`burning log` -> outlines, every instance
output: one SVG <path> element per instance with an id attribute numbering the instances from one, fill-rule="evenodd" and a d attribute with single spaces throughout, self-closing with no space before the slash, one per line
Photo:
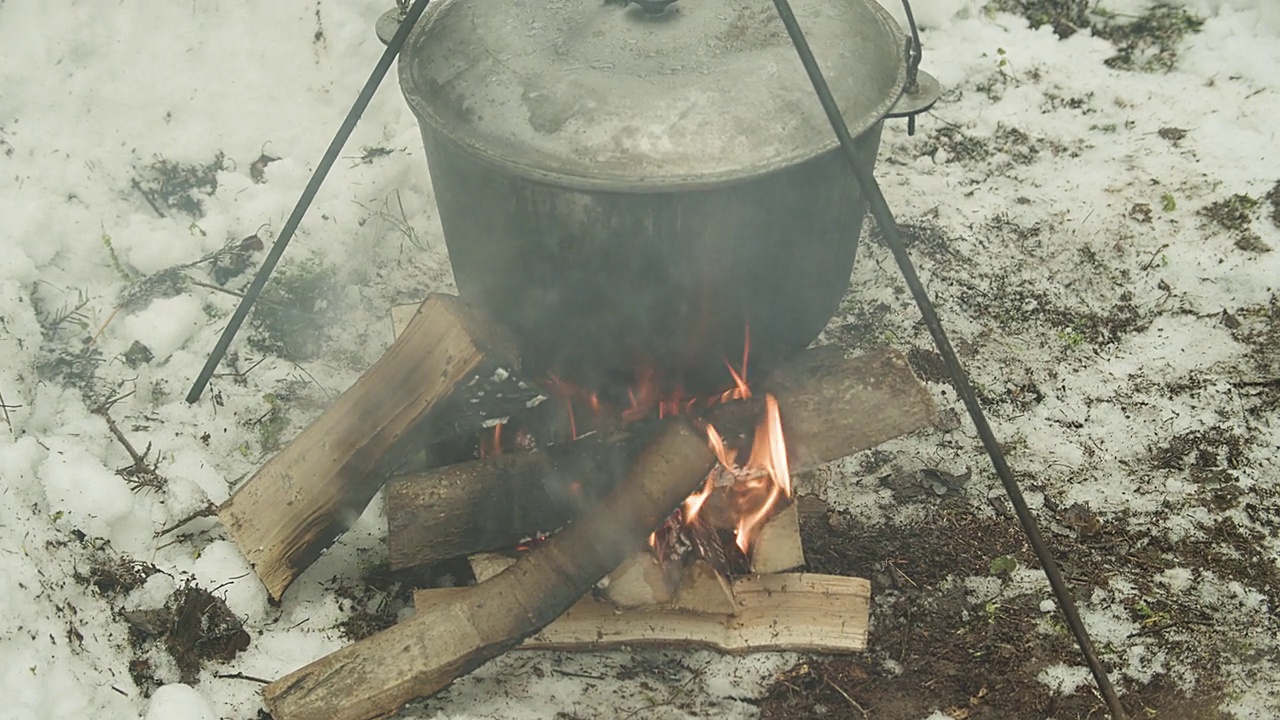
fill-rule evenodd
<path id="1" fill-rule="evenodd" d="M 427 298 L 388 351 L 335 403 L 270 460 L 217 511 L 220 518 L 272 596 L 277 601 L 288 586 L 359 515 L 400 460 L 426 437 L 438 438 L 477 428 L 537 400 L 538 392 L 516 378 L 516 356 L 502 332 L 451 295 L 433 295 Z"/>
<path id="2" fill-rule="evenodd" d="M 430 695 L 551 623 L 624 559 L 666 517 L 703 481 L 715 461 L 702 433 L 695 432 L 685 420 L 666 424 L 657 438 L 641 451 L 630 471 L 596 509 L 530 551 L 508 569 L 478 586 L 449 594 L 408 620 L 338 651 L 272 683 L 263 690 L 267 709 L 276 720 L 360 720 L 385 716 L 415 697 Z"/>
<path id="3" fill-rule="evenodd" d="M 451 557 L 516 546 L 530 536 L 558 528 L 610 490 L 610 481 L 619 476 L 654 429 L 639 424 L 611 437 L 590 437 L 538 451 L 500 455 L 395 478 L 388 483 L 386 509 L 388 519 L 390 561 L 393 568 L 404 568 Z M 933 402 L 900 353 L 889 348 L 847 360 L 838 349 L 828 347 L 802 352 L 762 384 L 761 392 L 771 392 L 777 397 L 792 468 L 799 471 L 864 450 L 929 424 L 934 412 Z M 736 402 L 712 408 L 709 420 L 720 428 L 720 415 L 743 403 Z M 655 424 L 681 422 L 672 418 Z"/>

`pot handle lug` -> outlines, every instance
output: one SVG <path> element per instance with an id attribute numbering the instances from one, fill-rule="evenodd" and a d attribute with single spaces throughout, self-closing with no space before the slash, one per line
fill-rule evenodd
<path id="1" fill-rule="evenodd" d="M 929 74 L 918 69 L 923 56 L 923 50 L 913 12 L 909 0 L 901 0 L 911 33 L 905 44 L 905 53 L 907 65 L 907 76 L 903 91 L 896 103 L 885 116 L 889 118 L 905 117 L 908 121 L 908 135 L 914 135 L 916 116 L 931 109 L 941 95 L 941 87 L 937 80 Z"/>
<path id="2" fill-rule="evenodd" d="M 375 24 L 375 32 L 377 37 L 384 45 L 388 45 L 406 16 L 409 3 L 402 0 L 396 0 L 396 7 L 383 13 L 377 20 Z"/>

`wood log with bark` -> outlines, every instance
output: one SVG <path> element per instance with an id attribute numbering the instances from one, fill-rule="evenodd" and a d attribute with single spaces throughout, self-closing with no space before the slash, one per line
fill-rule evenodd
<path id="1" fill-rule="evenodd" d="M 276 720 L 361 720 L 386 716 L 410 700 L 432 694 L 551 623 L 619 563 L 701 483 L 716 461 L 703 435 L 683 420 L 665 425 L 658 436 L 641 451 L 622 482 L 618 482 L 592 514 L 586 515 L 526 554 L 511 567 L 480 585 L 453 593 L 404 622 L 331 654 L 266 686 L 264 693 L 267 709 Z"/>
<path id="2" fill-rule="evenodd" d="M 478 552 L 511 548 L 538 532 L 551 532 L 579 513 L 594 506 L 657 428 L 678 418 L 638 425 L 607 436 L 594 436 L 536 451 L 500 455 L 393 478 L 388 484 L 386 499 L 391 567 L 403 568 Z M 771 391 L 778 398 L 792 471 L 799 472 L 871 447 L 929 424 L 934 414 L 933 402 L 900 353 L 889 348 L 847 360 L 837 348 L 827 347 L 801 352 L 755 389 L 757 397 Z M 720 427 L 719 413 L 732 412 L 736 402 L 710 409 L 709 420 Z"/>
<path id="3" fill-rule="evenodd" d="M 540 391 L 519 379 L 517 355 L 506 334 L 453 296 L 433 294 L 423 302 L 401 335 L 371 369 L 338 398 L 336 402 L 271 459 L 218 509 L 219 517 L 275 600 L 361 513 L 401 459 L 421 444 L 424 437 L 435 439 L 474 430 L 537 399 Z"/>

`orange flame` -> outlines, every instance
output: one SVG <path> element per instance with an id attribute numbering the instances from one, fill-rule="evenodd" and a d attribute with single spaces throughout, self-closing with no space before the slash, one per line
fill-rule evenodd
<path id="1" fill-rule="evenodd" d="M 792 491 L 785 441 L 782 430 L 780 413 L 776 398 L 771 394 L 765 394 L 765 414 L 756 428 L 749 458 L 740 468 L 734 461 L 733 454 L 726 447 L 723 439 L 713 426 L 707 425 L 708 444 L 720 465 L 709 475 L 703 488 L 685 501 L 686 523 L 691 523 L 713 488 L 715 473 L 721 469 L 735 479 L 730 489 L 738 509 L 735 530 L 735 542 L 744 554 L 749 552 L 752 542 L 765 522 L 772 516 L 780 502 L 791 497 Z"/>
<path id="2" fill-rule="evenodd" d="M 780 413 L 776 398 L 768 393 L 765 398 L 766 410 L 764 419 L 757 425 L 751 454 L 743 469 L 744 479 L 739 479 L 736 484 L 747 484 L 749 490 L 754 490 L 765 484 L 764 478 L 768 477 L 766 500 L 753 512 L 741 514 L 737 520 L 736 541 L 740 549 L 747 552 L 755 535 L 772 514 L 781 499 L 790 499 L 792 491 L 785 442 L 782 431 Z M 765 473 L 756 473 L 759 469 Z"/>
<path id="3" fill-rule="evenodd" d="M 732 522 L 735 527 L 736 543 L 746 554 L 763 525 L 792 493 L 785 443 L 777 401 L 773 395 L 765 394 L 765 414 L 756 427 L 749 457 L 741 467 L 736 462 L 738 451 L 729 447 L 716 428 L 708 424 L 706 429 L 709 445 L 718 460 L 717 468 L 710 473 L 699 490 L 689 495 L 683 503 L 679 515 L 667 520 L 677 527 L 688 527 L 697 521 L 706 501 L 716 492 L 726 493 L 733 507 L 733 520 L 716 519 L 713 523 Z M 550 379 L 550 387 L 565 403 L 571 438 L 580 437 L 579 422 L 588 423 L 588 417 L 575 417 L 575 405 L 583 400 L 593 413 L 589 421 L 593 428 L 617 418 L 624 425 L 653 416 L 664 418 L 689 412 L 696 406 L 708 406 L 753 397 L 747 380 L 750 349 L 749 325 L 745 330 L 741 364 L 736 368 L 726 357 L 724 364 L 733 383 L 720 394 L 700 399 L 691 397 L 681 390 L 665 394 L 651 367 L 640 368 L 628 390 L 625 408 L 607 408 L 597 395 L 576 387 L 556 377 Z M 649 545 L 656 549 L 659 542 L 658 532 L 650 534 Z M 733 480 L 728 488 L 723 487 L 725 478 Z M 495 431 L 494 446 L 498 445 L 499 435 Z"/>
<path id="4" fill-rule="evenodd" d="M 502 429 L 505 423 L 499 423 L 493 426 L 493 433 L 489 438 L 481 437 L 478 450 L 479 457 L 483 458 L 495 455 L 501 454 L 503 450 L 502 445 Z"/>
<path id="5" fill-rule="evenodd" d="M 682 504 L 683 520 L 686 525 L 697 521 L 698 514 L 704 504 L 715 488 L 714 471 L 706 477 L 702 488 L 689 496 Z M 712 424 L 707 424 L 708 443 L 720 464 L 730 468 L 733 464 L 723 440 Z"/>

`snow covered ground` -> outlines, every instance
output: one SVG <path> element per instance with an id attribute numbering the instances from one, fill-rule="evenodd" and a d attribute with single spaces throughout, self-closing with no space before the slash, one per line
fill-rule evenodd
<path id="1" fill-rule="evenodd" d="M 452 284 L 415 121 L 392 83 L 380 90 L 296 237 L 262 311 L 197 405 L 182 400 L 246 283 L 271 240 L 382 48 L 371 31 L 386 2 L 277 4 L 230 0 L 182 3 L 0 1 L 0 656 L 0 718 L 256 718 L 261 678 L 272 679 L 343 645 L 342 622 L 371 604 L 365 575 L 381 558 L 383 529 L 378 505 L 273 608 L 239 552 L 211 518 L 156 534 L 228 493 L 360 374 L 391 340 L 386 310 Z M 1280 716 L 1277 476 L 1280 472 L 1280 137 L 1280 5 L 1273 0 L 1184 2 L 1204 24 L 1161 48 L 1126 40 L 1082 31 L 1065 38 L 975 0 L 919 0 L 926 63 L 948 92 L 912 139 L 897 123 L 886 134 L 878 172 L 894 211 L 914 239 L 912 250 L 1034 504 L 1055 537 L 1105 537 L 1106 579 L 1083 594 L 1082 611 L 1108 663 L 1126 690 L 1164 680 L 1243 719 Z M 755 699 L 796 656 L 725 658 L 702 652 L 577 654 L 510 653 L 406 714 L 423 717 L 756 717 Z M 807 482 L 842 518 L 872 530 L 929 522 L 931 503 L 882 481 L 926 468 L 969 477 L 950 491 L 975 511 L 997 518 L 999 488 L 966 421 L 961 420 L 830 467 Z M 928 339 L 885 250 L 871 243 L 861 257 L 852 292 L 824 338 L 856 350 L 887 341 L 908 351 L 929 378 Z M 188 581 L 220 598 L 249 635 L 247 649 L 234 626 L 219 638 L 226 659 L 191 665 L 145 620 L 190 593 Z M 949 579 L 979 609 L 1048 599 L 1039 570 L 994 571 Z M 1032 671 L 1046 687 L 1089 695 L 1078 658 Z M 890 627 L 901 590 L 878 587 L 877 622 Z M 1109 0 L 1113 23 L 1148 13 L 1143 0 Z M 887 673 L 900 662 L 873 634 L 869 662 Z M 945 415 L 962 409 L 936 376 L 930 384 Z M 952 716 L 953 697 L 925 701 Z M 146 462 L 136 466 L 119 433 Z M 1029 1 L 1000 7 L 1070 5 Z"/>

